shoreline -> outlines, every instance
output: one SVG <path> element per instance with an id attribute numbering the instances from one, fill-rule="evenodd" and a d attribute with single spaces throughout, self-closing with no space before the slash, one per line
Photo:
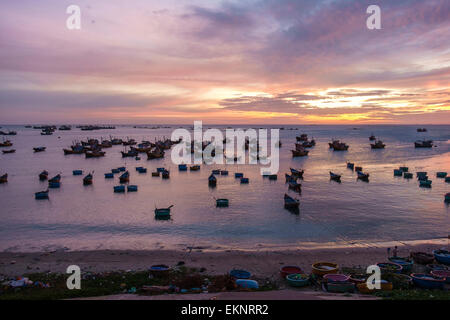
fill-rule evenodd
<path id="1" fill-rule="evenodd" d="M 323 261 L 335 262 L 341 267 L 353 267 L 360 266 L 364 267 L 381 262 L 387 261 L 387 246 L 381 247 L 370 247 L 300 248 L 277 250 L 265 248 L 256 248 L 252 250 L 240 250 L 232 249 L 217 251 L 204 250 L 199 247 L 181 250 L 107 250 L 73 251 L 29 252 L 0 252 L 0 276 L 6 277 L 21 276 L 25 274 L 45 272 L 64 273 L 69 265 L 78 265 L 82 272 L 100 273 L 123 270 L 141 271 L 146 270 L 152 265 L 163 264 L 174 266 L 181 262 L 187 267 L 202 269 L 209 274 L 215 275 L 228 273 L 232 268 L 240 268 L 248 270 L 257 278 L 279 278 L 279 269 L 284 265 L 296 265 L 302 268 L 305 272 L 310 273 L 312 263 Z M 422 251 L 427 252 L 447 246 L 447 239 L 443 239 L 438 242 L 416 243 L 396 242 L 391 247 L 398 245 L 398 256 L 408 256 L 411 251 Z"/>

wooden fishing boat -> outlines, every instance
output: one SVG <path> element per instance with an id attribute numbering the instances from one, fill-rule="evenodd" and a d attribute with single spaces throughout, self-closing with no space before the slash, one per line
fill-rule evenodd
<path id="1" fill-rule="evenodd" d="M 2 142 L 0 142 L 0 147 L 9 147 L 13 145 L 13 143 L 9 140 L 5 140 Z"/>
<path id="2" fill-rule="evenodd" d="M 8 179 L 8 175 L 6 172 L 4 175 L 0 176 L 0 183 L 6 183 L 8 182 L 7 177 Z"/>
<path id="3" fill-rule="evenodd" d="M 373 144 L 369 144 L 371 145 L 371 149 L 384 149 L 386 145 L 380 140 L 377 141 Z"/>
<path id="4" fill-rule="evenodd" d="M 433 263 L 434 259 L 434 255 L 428 253 L 422 252 L 411 252 L 411 254 L 410 255 L 414 262 L 414 263 L 421 264 L 425 265 Z"/>
<path id="5" fill-rule="evenodd" d="M 447 193 L 444 198 L 444 200 L 446 203 L 450 203 L 450 193 Z"/>
<path id="6" fill-rule="evenodd" d="M 300 267 L 296 266 L 287 265 L 280 268 L 280 275 L 284 280 L 288 275 L 293 274 L 304 274 L 304 272 Z"/>
<path id="7" fill-rule="evenodd" d="M 331 148 L 335 151 L 347 151 L 349 147 L 348 145 L 344 143 L 339 141 L 340 140 L 333 140 L 332 143 L 329 143 L 330 147 Z"/>
<path id="8" fill-rule="evenodd" d="M 139 154 L 138 153 L 136 150 L 132 149 L 129 150 L 125 152 L 126 151 L 121 151 L 122 157 L 122 158 L 129 157 L 135 157 Z"/>
<path id="9" fill-rule="evenodd" d="M 347 168 L 352 169 L 353 171 L 354 167 L 354 163 L 348 162 L 347 163 Z"/>
<path id="10" fill-rule="evenodd" d="M 61 179 L 61 175 L 59 174 L 55 176 L 48 180 L 50 182 L 60 182 Z"/>
<path id="11" fill-rule="evenodd" d="M 170 177 L 170 172 L 169 170 L 165 170 L 161 172 L 161 175 L 162 179 L 169 179 Z"/>
<path id="12" fill-rule="evenodd" d="M 45 170 L 43 171 L 39 174 L 39 180 L 44 181 L 42 180 L 47 180 L 49 172 L 48 174 L 48 171 Z"/>
<path id="13" fill-rule="evenodd" d="M 420 186 L 421 187 L 430 188 L 432 184 L 432 180 L 428 180 L 429 179 L 425 180 L 419 180 Z"/>
<path id="14" fill-rule="evenodd" d="M 170 219 L 171 212 L 171 208 L 174 206 L 172 205 L 166 208 L 155 208 L 154 212 L 155 214 L 155 218 L 158 219 Z"/>
<path id="15" fill-rule="evenodd" d="M 446 178 L 447 174 L 447 172 L 437 172 L 436 175 L 437 178 Z"/>
<path id="16" fill-rule="evenodd" d="M 303 287 L 309 285 L 309 276 L 306 274 L 301 273 L 298 273 L 294 274 L 288 274 L 285 278 L 289 285 L 293 287 Z"/>
<path id="17" fill-rule="evenodd" d="M 8 154 L 15 153 L 16 150 L 15 149 L 11 149 L 9 150 L 5 150 L 1 151 L 5 154 Z"/>
<path id="18" fill-rule="evenodd" d="M 302 151 L 296 150 L 291 150 L 293 158 L 294 157 L 300 157 L 307 156 L 309 152 L 310 151 L 304 150 L 300 150 Z"/>
<path id="19" fill-rule="evenodd" d="M 444 287 L 445 279 L 443 278 L 432 275 L 416 273 L 412 273 L 411 276 L 413 280 L 414 285 L 421 288 L 426 289 L 441 289 Z"/>
<path id="20" fill-rule="evenodd" d="M 114 178 L 114 174 L 112 172 L 110 173 L 105 173 L 104 175 L 105 179 L 113 179 Z"/>
<path id="21" fill-rule="evenodd" d="M 156 159 L 163 158 L 165 154 L 165 152 L 159 149 L 155 149 L 157 150 L 151 152 L 147 152 L 147 159 L 150 160 Z"/>
<path id="22" fill-rule="evenodd" d="M 327 144 L 329 144 L 329 148 L 331 149 L 334 148 L 334 145 L 340 143 L 340 140 L 331 140 L 333 141 Z"/>
<path id="23" fill-rule="evenodd" d="M 299 170 L 291 168 L 290 169 L 291 173 L 293 177 L 302 178 L 303 178 L 304 170 Z"/>
<path id="24" fill-rule="evenodd" d="M 114 193 L 124 193 L 125 191 L 125 186 L 114 186 L 113 189 Z"/>
<path id="25" fill-rule="evenodd" d="M 119 178 L 119 182 L 122 183 L 128 183 L 129 181 L 129 176 L 130 176 L 128 171 L 124 172 Z"/>
<path id="26" fill-rule="evenodd" d="M 362 167 L 360 166 L 355 166 L 355 171 L 362 171 Z"/>
<path id="27" fill-rule="evenodd" d="M 330 175 L 330 180 L 333 180 L 339 182 L 341 181 L 341 175 L 337 174 L 334 173 L 330 171 L 329 173 Z"/>
<path id="28" fill-rule="evenodd" d="M 243 184 L 248 184 L 249 182 L 249 178 L 243 177 L 240 179 L 240 183 Z"/>
<path id="29" fill-rule="evenodd" d="M 391 262 L 386 262 L 382 263 L 377 263 L 377 265 L 380 269 L 382 273 L 401 273 L 403 268 L 400 264 L 395 263 Z"/>
<path id="30" fill-rule="evenodd" d="M 88 158 L 96 158 L 105 156 L 105 152 L 96 150 L 97 151 L 86 151 L 85 153 L 85 157 Z"/>
<path id="31" fill-rule="evenodd" d="M 33 148 L 33 149 L 35 153 L 40 152 L 44 152 L 46 149 L 46 147 L 37 147 Z"/>
<path id="32" fill-rule="evenodd" d="M 357 172 L 358 177 L 356 178 L 364 181 L 368 181 L 369 177 L 369 173 L 365 173 L 361 171 L 357 171 Z"/>
<path id="33" fill-rule="evenodd" d="M 422 141 L 417 141 L 413 144 L 415 144 L 415 148 L 432 148 L 433 146 L 433 141 L 431 140 L 424 140 Z"/>
<path id="34" fill-rule="evenodd" d="M 394 176 L 402 176 L 403 175 L 403 171 L 399 169 L 394 169 Z"/>
<path id="35" fill-rule="evenodd" d="M 301 193 L 301 184 L 300 184 L 295 181 L 289 181 L 288 184 L 289 189 L 290 189 L 296 192 Z"/>
<path id="36" fill-rule="evenodd" d="M 138 143 L 133 139 L 128 139 L 127 141 L 123 141 L 122 143 L 125 147 L 126 146 L 136 145 Z"/>
<path id="37" fill-rule="evenodd" d="M 83 171 L 81 170 L 73 170 L 73 175 L 76 176 L 84 174 L 83 173 Z"/>
<path id="38" fill-rule="evenodd" d="M 326 274 L 336 274 L 338 271 L 338 265 L 334 263 L 326 262 L 317 262 L 312 265 L 312 273 L 319 276 L 323 276 Z"/>
<path id="39" fill-rule="evenodd" d="M 127 192 L 137 192 L 138 190 L 138 186 L 136 185 L 128 185 L 127 188 Z"/>
<path id="40" fill-rule="evenodd" d="M 216 207 L 228 207 L 229 205 L 229 200 L 224 198 L 220 198 L 222 199 L 216 199 Z"/>
<path id="41" fill-rule="evenodd" d="M 369 138 L 370 141 L 375 141 L 376 139 L 376 138 L 372 133 L 371 136 Z"/>
<path id="42" fill-rule="evenodd" d="M 301 135 L 296 137 L 296 140 L 299 141 L 307 141 L 308 139 L 308 135 L 306 134 L 301 134 Z"/>
<path id="43" fill-rule="evenodd" d="M 450 251 L 445 250 L 441 249 L 442 250 L 434 250 L 433 253 L 435 260 L 440 263 L 446 265 L 450 265 Z"/>
<path id="44" fill-rule="evenodd" d="M 284 208 L 290 210 L 298 210 L 300 202 L 298 199 L 295 199 L 286 194 L 284 196 Z"/>
<path id="45" fill-rule="evenodd" d="M 160 176 L 160 172 L 159 171 L 155 171 L 153 172 L 152 173 L 152 177 L 159 177 Z"/>
<path id="46" fill-rule="evenodd" d="M 209 186 L 216 186 L 217 182 L 217 178 L 212 174 L 208 177 L 208 182 Z"/>
<path id="47" fill-rule="evenodd" d="M 200 165 L 194 165 L 190 166 L 190 171 L 199 171 L 200 169 Z"/>
<path id="48" fill-rule="evenodd" d="M 35 194 L 35 199 L 38 200 L 49 199 L 48 192 L 49 194 L 49 189 L 46 189 L 48 190 L 37 192 Z"/>
<path id="49" fill-rule="evenodd" d="M 93 175 L 94 174 L 90 173 L 84 177 L 83 180 L 83 185 L 92 185 L 93 181 Z"/>

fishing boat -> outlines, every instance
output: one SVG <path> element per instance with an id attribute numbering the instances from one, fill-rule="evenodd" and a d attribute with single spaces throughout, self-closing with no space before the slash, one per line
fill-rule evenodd
<path id="1" fill-rule="evenodd" d="M 179 171 L 187 171 L 187 165 L 185 164 L 179 164 L 178 167 Z"/>
<path id="2" fill-rule="evenodd" d="M 93 181 L 93 175 L 94 174 L 90 173 L 84 177 L 83 180 L 83 185 L 92 185 Z"/>
<path id="3" fill-rule="evenodd" d="M 329 148 L 332 149 L 334 145 L 340 143 L 340 140 L 334 140 L 333 138 L 332 142 L 328 143 L 329 144 Z"/>
<path id="4" fill-rule="evenodd" d="M 289 181 L 288 184 L 289 189 L 290 189 L 296 192 L 301 193 L 301 184 L 300 184 L 295 181 Z"/>
<path id="5" fill-rule="evenodd" d="M 436 175 L 437 178 L 446 178 L 447 176 L 447 172 L 437 172 Z"/>
<path id="6" fill-rule="evenodd" d="M 365 173 L 361 171 L 357 171 L 357 172 L 358 177 L 356 178 L 364 181 L 368 181 L 369 177 L 369 173 Z"/>
<path id="7" fill-rule="evenodd" d="M 306 134 L 301 134 L 301 135 L 296 137 L 296 140 L 299 141 L 307 141 L 308 139 L 308 135 Z"/>
<path id="8" fill-rule="evenodd" d="M 413 173 L 408 172 L 404 172 L 403 177 L 406 179 L 412 179 L 413 177 Z"/>
<path id="9" fill-rule="evenodd" d="M 11 149 L 9 150 L 5 150 L 1 151 L 4 153 L 2 154 L 8 154 L 15 153 L 16 150 L 15 149 Z"/>
<path id="10" fill-rule="evenodd" d="M 445 201 L 446 203 L 450 203 L 450 193 L 447 193 L 445 196 Z"/>
<path id="11" fill-rule="evenodd" d="M 217 182 L 217 178 L 212 174 L 208 177 L 208 182 L 209 186 L 216 186 Z"/>
<path id="12" fill-rule="evenodd" d="M 220 198 L 222 199 L 216 199 L 216 207 L 228 207 L 229 205 L 229 200 L 224 198 Z"/>
<path id="13" fill-rule="evenodd" d="M 138 155 L 138 151 L 134 150 L 135 149 L 131 149 L 127 151 L 121 151 L 122 157 L 122 158 L 129 157 L 136 157 Z"/>
<path id="14" fill-rule="evenodd" d="M 434 258 L 435 258 L 437 262 L 442 263 L 440 264 L 450 265 L 450 251 L 445 250 L 441 249 L 442 250 L 434 250 L 433 252 Z"/>
<path id="15" fill-rule="evenodd" d="M 73 170 L 73 175 L 76 176 L 84 174 L 83 173 L 83 171 L 81 170 Z"/>
<path id="16" fill-rule="evenodd" d="M 400 168 L 399 166 L 399 170 L 401 170 L 403 172 L 408 172 L 409 170 L 409 168 L 405 166 L 401 166 Z"/>
<path id="17" fill-rule="evenodd" d="M 155 218 L 158 219 L 169 219 L 171 214 L 171 208 L 174 206 L 172 205 L 166 208 L 155 208 L 154 212 L 155 214 Z"/>
<path id="18" fill-rule="evenodd" d="M 147 159 L 149 160 L 163 158 L 165 154 L 166 153 L 158 148 L 157 147 L 154 151 L 148 152 L 147 153 Z"/>
<path id="19" fill-rule="evenodd" d="M 153 172 L 152 173 L 152 177 L 159 177 L 160 176 L 160 172 L 159 171 L 155 171 Z"/>
<path id="20" fill-rule="evenodd" d="M 157 168 L 157 172 L 161 172 L 160 173 L 166 170 L 165 168 L 161 167 L 159 168 Z"/>
<path id="21" fill-rule="evenodd" d="M 232 269 L 229 273 L 230 276 L 236 279 L 248 279 L 251 277 L 251 273 L 249 271 L 240 269 Z"/>
<path id="22" fill-rule="evenodd" d="M 380 140 L 377 141 L 373 144 L 369 144 L 371 145 L 371 149 L 384 149 L 386 145 Z"/>
<path id="23" fill-rule="evenodd" d="M 330 180 L 336 181 L 339 182 L 341 181 L 341 175 L 337 174 L 334 173 L 330 171 L 329 173 L 330 175 Z"/>
<path id="24" fill-rule="evenodd" d="M 220 173 L 221 176 L 228 176 L 229 173 L 228 170 L 221 170 Z"/>
<path id="25" fill-rule="evenodd" d="M 319 276 L 323 276 L 326 274 L 336 274 L 338 271 L 338 265 L 334 263 L 326 262 L 317 262 L 312 265 L 312 273 Z"/>
<path id="26" fill-rule="evenodd" d="M 300 267 L 291 265 L 287 265 L 280 268 L 280 274 L 281 278 L 285 279 L 288 275 L 295 274 L 304 274 L 304 272 Z"/>
<path id="27" fill-rule="evenodd" d="M 121 171 L 117 168 L 113 168 L 112 170 L 111 168 L 111 173 L 115 174 L 120 172 Z"/>
<path id="28" fill-rule="evenodd" d="M 434 259 L 434 255 L 428 253 L 422 252 L 411 252 L 411 254 L 410 255 L 414 262 L 414 263 L 421 264 L 425 265 L 433 263 Z"/>
<path id="29" fill-rule="evenodd" d="M 8 175 L 6 172 L 4 175 L 0 176 L 0 183 L 6 183 L 8 182 L 7 177 L 8 179 Z"/>
<path id="30" fill-rule="evenodd" d="M 240 183 L 243 184 L 248 184 L 249 182 L 249 178 L 243 177 L 240 179 Z"/>
<path id="31" fill-rule="evenodd" d="M 110 173 L 105 173 L 104 175 L 105 179 L 113 179 L 114 178 L 114 174 L 112 172 Z"/>
<path id="32" fill-rule="evenodd" d="M 417 128 L 417 132 L 427 132 L 427 129 L 425 128 Z"/>
<path id="33" fill-rule="evenodd" d="M 376 138 L 372 133 L 371 136 L 369 138 L 370 141 L 375 141 L 376 139 Z"/>
<path id="34" fill-rule="evenodd" d="M 147 173 L 147 168 L 141 167 L 140 167 L 137 169 L 138 173 L 139 173 L 144 174 L 142 173 Z"/>
<path id="35" fill-rule="evenodd" d="M 394 176 L 400 176 L 400 178 L 403 174 L 403 171 L 399 169 L 394 169 Z"/>
<path id="36" fill-rule="evenodd" d="M 0 147 L 9 147 L 13 145 L 13 143 L 9 140 L 5 140 L 2 142 L 0 142 Z"/>
<path id="37" fill-rule="evenodd" d="M 431 274 L 436 277 L 444 279 L 447 284 L 450 284 L 450 271 L 446 270 L 433 270 L 432 272 L 431 270 Z"/>
<path id="38" fill-rule="evenodd" d="M 114 193 L 124 193 L 125 191 L 125 186 L 114 186 L 113 189 Z"/>
<path id="39" fill-rule="evenodd" d="M 65 155 L 74 154 L 82 154 L 86 151 L 83 146 L 79 145 L 75 146 L 72 146 L 71 149 L 63 149 Z"/>
<path id="40" fill-rule="evenodd" d="M 46 189 L 48 190 L 37 192 L 35 194 L 35 199 L 38 200 L 49 199 L 48 192 L 49 194 L 49 189 Z"/>
<path id="41" fill-rule="evenodd" d="M 310 151 L 304 150 L 291 150 L 293 158 L 294 157 L 300 157 L 307 156 L 309 152 Z"/>
<path id="42" fill-rule="evenodd" d="M 347 163 L 347 168 L 352 169 L 353 171 L 354 167 L 354 163 L 348 162 Z"/>
<path id="43" fill-rule="evenodd" d="M 382 273 L 401 273 L 403 268 L 400 264 L 395 263 L 391 262 L 386 262 L 382 263 L 377 263 L 377 265 L 380 269 Z"/>
<path id="44" fill-rule="evenodd" d="M 128 146 L 135 145 L 138 143 L 134 140 L 136 139 L 128 139 L 127 141 L 123 141 L 122 143 L 124 146 Z"/>
<path id="45" fill-rule="evenodd" d="M 125 172 L 126 171 L 126 167 L 121 167 L 117 168 L 120 172 Z"/>
<path id="46" fill-rule="evenodd" d="M 128 185 L 127 188 L 127 192 L 137 192 L 138 190 L 138 186 L 136 185 Z"/>
<path id="47" fill-rule="evenodd" d="M 124 172 L 119 178 L 119 182 L 122 183 L 128 183 L 129 181 L 129 176 L 130 176 L 128 171 Z"/>
<path id="48" fill-rule="evenodd" d="M 416 172 L 416 177 L 418 178 L 420 176 L 427 176 L 427 172 Z"/>
<path id="49" fill-rule="evenodd" d="M 269 180 L 273 180 L 271 181 L 277 180 L 277 174 L 272 174 L 268 176 Z"/>
<path id="50" fill-rule="evenodd" d="M 47 180 L 49 172 L 48 174 L 48 171 L 45 170 L 43 171 L 39 174 L 39 180 L 44 181 L 42 180 Z"/>
<path id="51" fill-rule="evenodd" d="M 40 152 L 44 152 L 46 149 L 46 147 L 37 147 L 33 148 L 33 149 L 35 153 Z"/>
<path id="52" fill-rule="evenodd" d="M 413 283 L 418 287 L 425 289 L 441 289 L 444 287 L 445 279 L 432 275 L 416 273 L 412 273 L 411 276 L 413 280 Z"/>
<path id="53" fill-rule="evenodd" d="M 428 180 L 429 179 L 425 180 L 419 180 L 420 186 L 421 187 L 430 188 L 432 184 L 432 180 Z"/>
<path id="54" fill-rule="evenodd" d="M 57 175 L 52 178 L 48 180 L 48 184 L 49 188 L 59 188 L 60 186 L 61 175 L 59 174 Z"/>
<path id="55" fill-rule="evenodd" d="M 419 182 L 421 181 L 425 181 L 428 180 L 428 176 L 426 175 L 422 176 L 424 175 L 421 175 L 417 177 Z"/>
<path id="56" fill-rule="evenodd" d="M 221 170 L 219 169 L 214 169 L 210 172 L 212 172 L 212 174 L 217 175 L 219 175 Z"/>
<path id="57" fill-rule="evenodd" d="M 86 151 L 85 153 L 85 157 L 88 158 L 96 158 L 105 156 L 105 152 L 97 150 L 93 151 Z"/>
<path id="58" fill-rule="evenodd" d="M 287 183 L 291 181 L 297 181 L 298 177 L 293 175 L 285 174 L 286 182 Z"/>
<path id="59" fill-rule="evenodd" d="M 199 171 L 200 169 L 200 165 L 194 165 L 190 166 L 190 171 Z"/>
<path id="60" fill-rule="evenodd" d="M 286 194 L 284 196 L 284 208 L 290 210 L 298 210 L 299 208 L 300 201 L 297 199 L 295 199 Z"/>
<path id="61" fill-rule="evenodd" d="M 431 140 L 424 140 L 422 141 L 417 141 L 413 144 L 415 144 L 415 148 L 432 148 L 433 146 L 433 141 Z"/>
<path id="62" fill-rule="evenodd" d="M 303 178 L 304 170 L 299 170 L 291 168 L 290 169 L 291 173 L 293 177 L 301 178 L 301 179 Z"/>
<path id="63" fill-rule="evenodd" d="M 169 179 L 170 177 L 170 172 L 169 170 L 165 170 L 161 172 L 161 175 L 162 179 Z"/>
<path id="64" fill-rule="evenodd" d="M 339 141 L 340 140 L 333 140 L 332 143 L 329 143 L 330 147 L 331 148 L 335 151 L 347 151 L 349 147 L 348 145 L 344 143 Z"/>
<path id="65" fill-rule="evenodd" d="M 290 286 L 295 287 L 303 287 L 309 285 L 309 276 L 306 274 L 301 273 L 297 273 L 295 274 L 290 274 L 285 277 L 286 280 Z"/>
<path id="66" fill-rule="evenodd" d="M 360 166 L 356 166 L 355 169 L 355 171 L 362 171 L 362 167 Z"/>
<path id="67" fill-rule="evenodd" d="M 413 261 L 408 257 L 389 257 L 388 260 L 393 263 L 401 266 L 402 267 L 401 271 L 405 273 L 409 273 L 411 270 L 413 265 Z"/>

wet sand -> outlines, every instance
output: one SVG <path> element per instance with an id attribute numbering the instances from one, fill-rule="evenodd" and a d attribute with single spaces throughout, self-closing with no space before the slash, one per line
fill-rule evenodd
<path id="1" fill-rule="evenodd" d="M 173 267 L 182 260 L 187 267 L 206 268 L 205 272 L 212 275 L 225 273 L 234 268 L 243 268 L 250 271 L 256 277 L 262 279 L 275 279 L 279 277 L 279 269 L 284 265 L 296 265 L 301 267 L 305 272 L 309 273 L 314 262 L 326 261 L 338 263 L 342 267 L 366 266 L 387 260 L 387 252 L 386 247 L 358 247 L 319 249 L 269 250 L 260 249 L 253 251 L 228 250 L 213 252 L 198 247 L 182 250 L 156 250 L 140 251 L 112 250 L 90 251 L 59 251 L 26 253 L 0 252 L 0 275 L 5 277 L 14 276 L 20 276 L 26 273 L 45 272 L 53 272 L 64 273 L 69 265 L 75 264 L 79 266 L 83 272 L 100 272 L 124 270 L 145 270 L 155 264 L 166 264 Z M 408 256 L 410 251 L 423 251 L 428 252 L 446 246 L 446 240 L 439 243 L 398 244 L 399 256 Z"/>

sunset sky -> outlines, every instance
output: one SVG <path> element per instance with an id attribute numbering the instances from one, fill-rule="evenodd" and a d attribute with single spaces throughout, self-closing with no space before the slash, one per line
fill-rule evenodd
<path id="1" fill-rule="evenodd" d="M 128 0 L 0 0 L 0 124 L 50 123 L 108 123 L 121 124 L 182 123 L 191 124 L 195 120 L 219 124 L 260 123 L 310 124 L 385 123 L 413 124 L 428 123 L 450 124 L 450 0 L 261 0 L 218 1 L 210 0 Z M 81 7 L 82 30 L 67 30 L 66 25 L 66 8 L 73 3 Z M 367 30 L 367 7 L 374 3 L 381 7 L 381 30 Z"/>

